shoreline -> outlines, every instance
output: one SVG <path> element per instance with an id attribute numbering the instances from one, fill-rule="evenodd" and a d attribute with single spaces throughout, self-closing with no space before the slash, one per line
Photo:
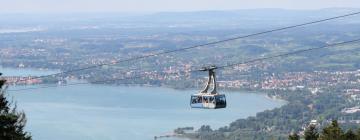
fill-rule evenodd
<path id="1" fill-rule="evenodd" d="M 286 100 L 279 97 L 274 96 L 270 96 L 268 93 L 265 97 L 271 100 L 282 102 L 286 103 L 286 105 L 289 101 Z"/>

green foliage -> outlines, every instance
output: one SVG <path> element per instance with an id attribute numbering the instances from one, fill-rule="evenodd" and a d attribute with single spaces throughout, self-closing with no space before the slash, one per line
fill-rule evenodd
<path id="1" fill-rule="evenodd" d="M 323 128 L 322 132 L 320 135 L 317 131 L 316 127 L 312 125 L 305 130 L 304 139 L 307 140 L 360 140 L 360 129 L 359 127 L 356 133 L 354 132 L 350 129 L 348 130 L 344 133 L 342 129 L 336 120 L 333 120 L 331 124 Z M 290 134 L 288 138 L 288 140 L 298 140 L 301 138 L 296 134 Z"/>
<path id="2" fill-rule="evenodd" d="M 201 132 L 212 132 L 213 131 L 209 125 L 202 125 L 198 131 Z"/>
<path id="3" fill-rule="evenodd" d="M 305 140 L 317 140 L 319 137 L 319 135 L 315 126 L 314 125 L 310 125 L 305 131 L 305 132 L 304 136 Z"/>
<path id="4" fill-rule="evenodd" d="M 357 137 L 356 133 L 355 135 L 354 133 L 351 129 L 349 130 L 344 134 L 343 139 L 346 140 L 357 140 L 356 136 Z"/>
<path id="5" fill-rule="evenodd" d="M 321 135 L 320 134 L 319 140 L 341 140 L 343 135 L 344 135 L 344 134 L 337 121 L 335 119 L 330 125 L 324 128 Z"/>
<path id="6" fill-rule="evenodd" d="M 185 134 L 185 131 L 193 131 L 194 129 L 194 127 L 185 127 L 181 128 L 178 128 L 174 130 L 174 133 L 179 134 Z"/>
<path id="7" fill-rule="evenodd" d="M 289 138 L 287 139 L 292 140 L 300 140 L 300 136 L 297 134 L 296 133 L 289 135 Z"/>
<path id="8" fill-rule="evenodd" d="M 16 111 L 16 105 L 15 107 L 11 107 L 11 103 L 6 99 L 3 87 L 3 86 L 5 82 L 3 79 L 0 83 L 0 140 L 31 140 L 31 136 L 26 132 L 25 133 L 24 129 L 26 122 L 26 117 L 24 112 L 20 112 Z"/>

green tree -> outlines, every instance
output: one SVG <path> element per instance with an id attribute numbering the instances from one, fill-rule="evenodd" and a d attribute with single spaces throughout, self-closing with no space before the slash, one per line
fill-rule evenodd
<path id="1" fill-rule="evenodd" d="M 354 140 L 360 140 L 360 128 L 358 128 L 355 135 L 356 135 L 356 139 Z"/>
<path id="2" fill-rule="evenodd" d="M 337 121 L 335 120 L 333 120 L 331 124 L 323 129 L 323 131 L 319 138 L 319 140 L 342 140 L 344 134 Z"/>
<path id="3" fill-rule="evenodd" d="M 203 125 L 199 128 L 198 132 L 212 132 L 213 131 L 209 125 Z"/>
<path id="4" fill-rule="evenodd" d="M 300 136 L 296 133 L 292 133 L 294 134 L 290 134 L 288 138 L 290 140 L 300 140 Z"/>
<path id="5" fill-rule="evenodd" d="M 0 140 L 31 140 L 31 136 L 26 132 L 25 133 L 24 129 L 26 122 L 26 120 L 25 113 L 16 111 L 16 104 L 14 108 L 12 105 L 6 98 L 5 93 L 5 89 L 4 85 L 6 81 L 4 80 L 0 80 Z"/>
<path id="6" fill-rule="evenodd" d="M 349 130 L 344 134 L 343 139 L 344 140 L 357 140 L 357 136 L 351 129 Z"/>
<path id="7" fill-rule="evenodd" d="M 317 140 L 319 137 L 319 133 L 318 133 L 315 125 L 310 125 L 305 131 L 305 132 L 304 136 L 305 140 Z"/>

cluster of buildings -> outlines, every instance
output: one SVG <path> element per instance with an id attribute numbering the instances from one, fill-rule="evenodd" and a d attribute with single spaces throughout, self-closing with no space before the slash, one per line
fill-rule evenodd
<path id="1" fill-rule="evenodd" d="M 273 89 L 288 90 L 305 89 L 305 88 L 311 91 L 316 93 L 321 91 L 320 88 L 325 87 L 327 87 L 339 85 L 360 85 L 360 75 L 359 77 L 360 71 L 358 70 L 356 71 L 348 71 L 340 72 L 342 71 L 332 72 L 323 71 L 307 72 L 291 72 L 280 74 L 274 74 L 267 76 L 262 82 L 261 80 L 260 88 L 263 89 Z"/>
<path id="2" fill-rule="evenodd" d="M 6 76 L 8 77 L 4 77 L 4 78 L 8 84 L 15 85 L 29 85 L 40 84 L 44 82 L 40 79 L 37 79 L 33 77 L 29 76 L 25 77 L 17 76 Z"/>
<path id="3" fill-rule="evenodd" d="M 350 100 L 355 101 L 360 101 L 360 89 L 353 88 L 355 89 L 348 89 L 344 90 L 345 94 Z"/>

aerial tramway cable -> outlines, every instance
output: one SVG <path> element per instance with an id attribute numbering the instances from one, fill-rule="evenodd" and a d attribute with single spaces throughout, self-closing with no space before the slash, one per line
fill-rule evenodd
<path id="1" fill-rule="evenodd" d="M 114 62 L 101 64 L 77 69 L 70 70 L 53 74 L 35 77 L 33 77 L 29 79 L 19 80 L 21 81 L 25 81 L 35 79 L 39 79 L 47 77 L 54 76 L 76 72 L 99 67 L 107 65 L 113 65 L 121 63 L 126 62 L 153 57 L 166 54 L 192 49 L 206 46 L 218 44 L 235 40 L 247 38 L 270 33 L 300 27 L 305 26 L 332 20 L 358 15 L 360 14 L 360 12 L 354 12 L 352 13 L 346 14 L 329 18 L 322 19 L 295 25 L 279 28 L 261 32 L 251 34 L 242 36 L 239 36 L 222 40 L 220 40 L 203 44 L 177 49 L 164 51 L 163 52 L 146 55 L 129 58 L 128 59 L 118 60 Z"/>
<path id="2" fill-rule="evenodd" d="M 360 42 L 360 38 L 358 39 L 356 39 L 342 42 L 338 43 L 330 44 L 318 47 L 311 48 L 294 51 L 271 56 L 258 58 L 245 61 L 241 62 L 233 63 L 225 65 L 219 66 L 217 66 L 217 69 L 224 69 L 229 67 L 233 67 L 237 65 L 246 64 L 262 61 L 276 58 L 289 56 L 292 55 L 303 53 L 315 50 L 324 49 L 322 48 L 336 47 L 355 43 Z M 106 80 L 95 81 L 92 83 L 101 83 L 115 81 L 119 81 L 130 80 L 139 79 L 145 77 L 145 75 L 138 75 L 136 76 L 123 78 L 119 78 Z M 59 87 L 57 86 L 44 86 L 40 87 L 26 88 L 21 89 L 7 90 L 12 92 L 19 91 L 31 90 L 45 88 Z M 169 73 L 162 72 L 163 75 L 172 75 L 184 73 L 184 74 L 187 73 L 197 72 L 200 70 L 196 69 L 191 70 Z M 81 83 L 77 83 L 62 85 L 61 86 L 81 85 L 86 84 L 92 84 L 88 82 L 83 82 Z M 134 84 L 132 83 L 121 83 L 124 84 Z"/>

